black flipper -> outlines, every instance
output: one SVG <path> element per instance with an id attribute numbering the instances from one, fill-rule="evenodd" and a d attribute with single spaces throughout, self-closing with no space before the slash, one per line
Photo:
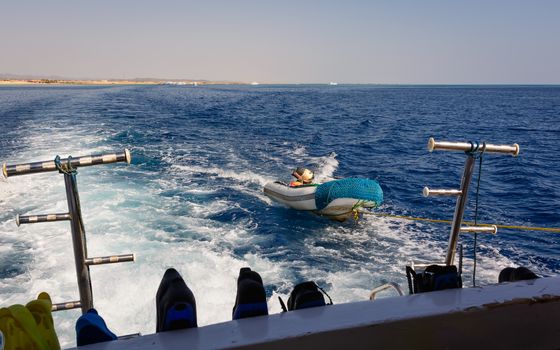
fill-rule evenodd
<path id="1" fill-rule="evenodd" d="M 256 272 L 247 267 L 245 268 L 241 268 L 239 274 L 236 301 L 232 313 L 232 317 L 234 320 L 244 318 L 264 315 L 268 315 L 268 311 L 265 292 L 261 276 Z"/>
<path id="2" fill-rule="evenodd" d="M 307 281 L 296 285 L 291 293 L 289 298 L 287 302 L 287 306 L 288 310 L 295 310 L 327 305 L 326 304 L 324 297 L 315 282 L 311 281 Z"/>
<path id="3" fill-rule="evenodd" d="M 174 269 L 170 267 L 164 274 L 156 295 L 156 305 L 157 319 L 156 332 L 166 331 L 187 328 L 197 327 L 196 302 L 193 293 L 188 287 L 179 273 Z"/>

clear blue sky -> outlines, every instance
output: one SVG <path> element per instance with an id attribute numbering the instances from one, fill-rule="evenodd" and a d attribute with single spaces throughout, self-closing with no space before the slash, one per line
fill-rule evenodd
<path id="1" fill-rule="evenodd" d="M 494 0 L 334 1 L 277 1 L 97 0 L 93 1 L 77 0 L 5 0 L 0 3 L 0 73 L 67 76 L 77 78 L 127 78 L 142 77 L 183 78 L 280 83 L 323 83 L 331 81 L 342 83 L 560 83 L 560 1 L 552 0 Z"/>

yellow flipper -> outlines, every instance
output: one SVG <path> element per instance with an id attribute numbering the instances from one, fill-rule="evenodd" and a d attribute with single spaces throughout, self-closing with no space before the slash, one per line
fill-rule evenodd
<path id="1" fill-rule="evenodd" d="M 30 302 L 25 306 L 17 304 L 9 307 L 0 309 L 0 328 L 4 337 L 4 350 L 26 349 L 33 350 L 60 350 L 60 345 L 54 327 L 51 311 L 52 304 L 49 294 L 42 292 L 37 299 Z"/>

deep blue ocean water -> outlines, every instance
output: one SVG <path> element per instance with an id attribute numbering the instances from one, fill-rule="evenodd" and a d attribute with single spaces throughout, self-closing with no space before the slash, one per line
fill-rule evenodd
<path id="1" fill-rule="evenodd" d="M 276 296 L 287 297 L 295 282 L 314 279 L 328 291 L 335 303 L 368 299 L 369 289 L 391 280 L 406 288 L 404 266 L 411 261 L 443 261 L 450 225 L 411 221 L 365 215 L 359 222 L 338 223 L 309 213 L 290 210 L 271 201 L 262 192 L 263 184 L 279 179 L 287 181 L 292 168 L 304 165 L 315 168 L 318 180 L 349 177 L 377 178 L 384 190 L 385 202 L 376 212 L 439 219 L 452 219 L 455 203 L 454 198 L 422 198 L 422 187 L 458 188 L 466 155 L 460 152 L 426 151 L 427 138 L 450 141 L 483 141 L 496 144 L 520 144 L 520 156 L 484 154 L 479 196 L 478 222 L 560 228 L 560 86 L 311 86 L 307 85 L 263 86 L 198 86 L 0 87 L 0 162 L 16 163 L 130 149 L 133 157 L 132 165 L 113 164 L 79 169 L 78 179 L 90 256 L 136 253 L 136 262 L 92 267 L 94 302 L 111 327 L 119 334 L 155 332 L 155 291 L 166 267 L 177 267 L 197 297 L 200 325 L 230 320 L 238 269 L 248 265 L 263 275 L 272 314 L 280 310 Z M 63 178 L 55 172 L 10 178 L 0 181 L 0 305 L 24 303 L 43 291 L 49 292 L 55 303 L 78 299 L 68 222 L 15 226 L 15 215 L 66 212 Z M 495 283 L 502 267 L 524 265 L 545 277 L 560 272 L 560 234 L 531 231 L 499 230 L 497 235 L 478 235 L 477 284 Z M 73 323 L 79 311 L 56 312 L 55 321 L 63 344 L 73 344 Z M 472 284 L 472 236 L 462 235 L 465 252 L 464 285 Z M 478 163 L 476 167 L 465 220 L 473 220 Z"/>

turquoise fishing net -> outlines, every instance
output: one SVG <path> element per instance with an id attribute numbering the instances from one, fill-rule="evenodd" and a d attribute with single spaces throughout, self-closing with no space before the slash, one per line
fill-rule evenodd
<path id="1" fill-rule="evenodd" d="M 357 200 L 361 200 L 373 202 L 378 206 L 383 202 L 383 192 L 379 184 L 376 180 L 353 178 L 335 180 L 319 185 L 315 193 L 315 200 L 317 209 L 320 210 L 324 209 L 329 203 L 338 198 L 353 198 Z"/>

